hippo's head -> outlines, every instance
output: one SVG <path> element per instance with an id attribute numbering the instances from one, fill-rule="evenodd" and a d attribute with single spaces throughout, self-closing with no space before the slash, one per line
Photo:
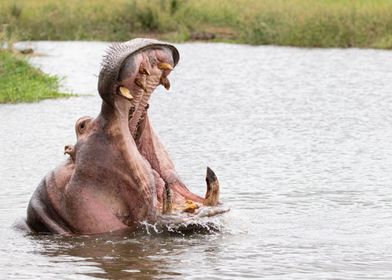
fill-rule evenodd
<path id="1" fill-rule="evenodd" d="M 98 90 L 100 95 L 104 102 L 111 106 L 116 106 L 115 103 L 119 96 L 129 101 L 129 128 L 133 137 L 136 137 L 138 125 L 141 121 L 148 106 L 148 102 L 152 93 L 158 85 L 162 85 L 168 90 L 170 87 L 168 76 L 179 61 L 179 52 L 173 45 L 150 39 L 143 39 L 139 38 L 123 43 L 113 44 L 109 49 L 103 61 L 101 70 L 99 75 Z M 123 102 L 123 99 L 117 102 Z"/>
<path id="2" fill-rule="evenodd" d="M 118 43 L 111 46 L 104 58 L 98 81 L 98 91 L 103 101 L 100 114 L 96 118 L 82 117 L 77 121 L 75 127 L 77 142 L 74 146 L 70 145 L 65 146 L 65 153 L 70 155 L 70 160 L 50 174 L 53 178 L 45 179 L 39 187 L 46 190 L 38 189 L 30 203 L 28 213 L 28 223 L 33 228 L 45 228 L 49 231 L 61 233 L 97 233 L 137 227 L 143 220 L 164 226 L 187 223 L 187 227 L 196 220 L 229 211 L 219 204 L 219 187 L 217 179 L 213 171 L 207 167 L 207 191 L 204 198 L 192 193 L 180 179 L 168 154 L 152 128 L 147 113 L 149 98 L 157 86 L 162 85 L 168 90 L 170 86 L 168 76 L 179 61 L 179 53 L 175 47 L 167 43 L 149 39 L 135 39 L 124 43 Z M 56 215 L 41 212 L 45 204 L 49 205 Z M 41 197 L 46 192 L 48 196 Z"/>
<path id="3" fill-rule="evenodd" d="M 179 52 L 173 45 L 155 40 L 149 39 L 138 38 L 124 43 L 118 43 L 111 45 L 104 58 L 99 76 L 98 86 L 98 90 L 103 100 L 109 103 L 113 103 L 113 95 L 117 93 L 120 87 L 126 87 L 130 90 L 134 88 L 134 84 L 130 83 L 132 80 L 135 84 L 137 80 L 143 83 L 146 76 L 151 76 L 152 70 L 172 70 L 177 64 L 179 60 Z M 166 78 L 170 71 L 164 71 L 160 77 Z M 153 71 L 154 74 L 159 74 L 159 71 Z M 140 83 L 136 86 L 143 87 Z"/>

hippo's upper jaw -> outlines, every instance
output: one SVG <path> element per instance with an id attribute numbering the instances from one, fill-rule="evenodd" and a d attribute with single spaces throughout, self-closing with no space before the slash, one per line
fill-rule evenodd
<path id="1" fill-rule="evenodd" d="M 153 46 L 146 47 L 141 51 L 137 52 L 132 55 L 127 57 L 123 63 L 119 74 L 119 78 L 116 84 L 116 94 L 130 101 L 130 107 L 128 111 L 128 126 L 131 134 L 136 142 L 138 141 L 142 130 L 141 125 L 146 116 L 147 110 L 149 106 L 148 102 L 151 95 L 155 88 L 161 84 L 167 89 L 171 88 L 168 76 L 175 65 L 172 52 L 168 47 L 151 45 Z"/>
<path id="2" fill-rule="evenodd" d="M 92 234 L 137 227 L 143 220 L 167 226 L 184 222 L 188 223 L 194 219 L 219 214 L 229 210 L 219 206 L 219 186 L 217 178 L 211 169 L 207 169 L 207 191 L 205 199 L 190 192 L 177 174 L 168 154 L 151 127 L 147 112 L 149 98 L 157 86 L 162 85 L 168 90 L 170 86 L 168 76 L 179 61 L 179 53 L 174 46 L 159 41 L 147 39 L 136 39 L 128 42 L 112 45 L 105 56 L 99 77 L 98 88 L 100 96 L 103 100 L 100 114 L 94 119 L 86 117 L 79 119 L 76 124 L 77 143 L 73 146 L 68 144 L 64 152 L 70 154 L 70 159 L 54 171 L 48 174 L 46 179 L 40 184 L 29 205 L 27 222 L 34 230 L 45 228 L 51 232 L 65 234 Z M 42 212 L 42 204 L 50 205 L 51 213 Z"/>

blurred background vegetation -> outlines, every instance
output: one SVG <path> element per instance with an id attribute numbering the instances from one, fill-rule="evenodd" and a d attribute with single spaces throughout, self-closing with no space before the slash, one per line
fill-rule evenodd
<path id="1" fill-rule="evenodd" d="M 59 82 L 59 78 L 54 76 L 48 75 L 30 65 L 25 58 L 19 57 L 9 51 L 0 51 L 0 103 L 34 102 L 43 99 L 65 97 L 70 97 L 71 95 L 58 92 Z"/>
<path id="2" fill-rule="evenodd" d="M 224 41 L 255 44 L 268 44 L 313 47 L 335 47 L 392 48 L 392 1 L 387 0 L 216 0 L 57 0 L 1 0 L 0 5 L 0 23 L 8 39 L 29 40 L 89 40 L 122 41 L 138 36 L 156 37 L 177 42 L 195 39 L 212 39 L 216 41 Z"/>
<path id="3" fill-rule="evenodd" d="M 392 0 L 0 0 L 0 103 L 17 102 L 29 102 L 47 98 L 63 97 L 58 91 L 59 81 L 57 77 L 49 76 L 30 66 L 25 59 L 14 52 L 12 46 L 15 41 L 32 40 L 83 40 L 124 41 L 137 37 L 151 37 L 178 42 L 193 40 L 205 40 L 253 44 L 268 44 L 307 47 L 348 47 L 392 49 Z"/>

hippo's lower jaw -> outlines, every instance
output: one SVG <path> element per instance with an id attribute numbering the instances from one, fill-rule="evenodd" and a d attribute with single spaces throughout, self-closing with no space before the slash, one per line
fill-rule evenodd
<path id="1" fill-rule="evenodd" d="M 186 200 L 185 203 L 173 203 L 172 198 L 172 192 L 170 186 L 166 183 L 163 197 L 162 206 L 159 212 L 162 212 L 157 217 L 157 224 L 164 228 L 173 228 L 173 227 L 185 229 L 196 229 L 200 226 L 203 227 L 203 223 L 200 223 L 200 220 L 220 214 L 224 213 L 230 210 L 219 203 L 219 184 L 217 178 L 212 170 L 208 166 L 206 178 L 207 186 L 207 192 L 203 203 L 198 203 L 191 200 Z"/>
<path id="2" fill-rule="evenodd" d="M 103 101 L 100 114 L 94 119 L 87 117 L 79 119 L 76 124 L 77 144 L 65 146 L 65 153 L 70 155 L 69 159 L 44 178 L 33 195 L 28 208 L 27 223 L 34 231 L 55 233 L 67 235 L 72 234 L 93 234 L 128 229 L 137 229 L 142 222 L 168 227 L 180 224 L 195 226 L 200 219 L 224 213 L 227 209 L 219 205 L 219 186 L 217 178 L 211 169 L 207 168 L 207 191 L 204 198 L 190 192 L 180 179 L 164 147 L 152 129 L 147 112 L 149 98 L 156 87 L 161 84 L 166 88 L 170 87 L 168 76 L 179 60 L 178 51 L 171 45 L 154 40 L 136 39 L 129 42 L 113 45 L 109 50 L 104 60 L 99 77 L 98 90 Z"/>

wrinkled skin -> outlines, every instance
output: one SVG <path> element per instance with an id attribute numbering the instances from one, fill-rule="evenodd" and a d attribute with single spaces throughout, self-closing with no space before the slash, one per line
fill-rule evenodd
<path id="1" fill-rule="evenodd" d="M 67 235 L 74 234 L 94 234 L 128 229 L 135 230 L 142 221 L 153 223 L 172 224 L 226 212 L 228 210 L 218 206 L 219 188 L 215 175 L 209 168 L 207 174 L 207 196 L 203 198 L 191 192 L 180 179 L 164 147 L 154 132 L 148 117 L 148 100 L 155 88 L 160 85 L 171 87 L 167 77 L 178 62 L 179 57 L 178 52 L 173 46 L 154 40 L 136 39 L 112 47 L 105 58 L 99 78 L 98 90 L 103 101 L 100 114 L 96 118 L 82 117 L 76 123 L 75 128 L 77 139 L 76 145 L 66 145 L 63 152 L 70 156 L 66 161 L 45 176 L 31 198 L 27 212 L 27 225 L 33 231 Z"/>

